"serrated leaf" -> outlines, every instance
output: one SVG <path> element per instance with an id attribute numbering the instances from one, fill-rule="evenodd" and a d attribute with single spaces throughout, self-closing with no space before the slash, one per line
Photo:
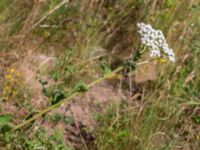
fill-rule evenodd
<path id="1" fill-rule="evenodd" d="M 100 64 L 103 71 L 103 74 L 106 75 L 111 73 L 112 72 L 108 64 L 104 61 L 102 61 L 101 64 Z"/>
<path id="2" fill-rule="evenodd" d="M 65 98 L 65 94 L 64 91 L 59 90 L 61 89 L 57 89 L 53 92 L 52 99 L 52 103 L 51 101 L 52 105 L 53 105 L 59 102 Z"/>
<path id="3" fill-rule="evenodd" d="M 1 115 L 0 118 L 0 127 L 2 127 L 6 125 L 12 120 L 12 116 L 10 115 Z"/>
<path id="4" fill-rule="evenodd" d="M 78 92 L 83 92 L 88 91 L 88 85 L 83 81 L 82 80 L 78 81 L 78 82 L 75 86 L 75 91 Z"/>

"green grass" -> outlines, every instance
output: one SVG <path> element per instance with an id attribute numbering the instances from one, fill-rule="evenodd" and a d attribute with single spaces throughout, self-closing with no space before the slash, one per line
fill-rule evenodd
<path id="1" fill-rule="evenodd" d="M 71 91 L 76 85 L 78 80 L 82 80 L 89 84 L 103 74 L 99 63 L 105 61 L 110 65 L 123 63 L 125 57 L 135 51 L 140 45 L 138 33 L 137 35 L 136 23 L 141 21 L 149 23 L 154 27 L 163 30 L 169 44 L 175 51 L 177 60 L 175 64 L 158 64 L 157 68 L 159 75 L 155 81 L 150 81 L 143 84 L 142 91 L 143 96 L 138 105 L 128 103 L 129 99 L 117 103 L 113 103 L 108 106 L 106 112 L 102 114 L 94 114 L 100 125 L 95 131 L 95 142 L 89 145 L 87 149 L 108 150 L 171 150 L 182 146 L 185 149 L 199 149 L 200 145 L 200 116 L 199 112 L 200 106 L 199 100 L 200 96 L 200 79 L 199 75 L 200 71 L 199 54 L 200 48 L 199 42 L 200 36 L 200 28 L 199 19 L 200 3 L 196 0 L 192 1 L 186 0 L 179 1 L 167 0 L 164 2 L 157 0 L 148 2 L 143 0 L 122 0 L 110 1 L 106 0 L 94 2 L 76 0 L 63 5 L 48 15 L 49 12 L 53 10 L 60 4 L 60 0 L 53 1 L 47 0 L 42 3 L 33 5 L 25 1 L 17 0 L 13 2 L 9 0 L 2 0 L 0 3 L 0 53 L 5 54 L 15 52 L 19 56 L 32 48 L 23 43 L 29 43 L 42 40 L 42 42 L 36 42 L 43 52 L 49 53 L 54 51 L 56 60 L 55 65 L 51 71 L 38 70 L 38 74 L 42 76 L 47 75 L 58 84 L 50 87 L 43 86 L 43 93 L 49 99 L 48 106 L 57 103 L 67 97 L 67 92 Z M 0 147 L 7 149 L 34 149 L 34 146 L 41 146 L 50 149 L 69 149 L 65 144 L 59 131 L 54 136 L 50 137 L 41 129 L 31 137 L 27 136 L 28 130 L 21 130 L 14 132 L 4 132 L 13 127 L 6 124 L 3 128 L 0 126 L 1 131 L 0 136 Z M 30 97 L 29 95 L 23 103 L 18 101 L 17 107 L 21 108 L 24 107 L 28 109 L 30 117 L 35 113 L 29 101 Z M 63 118 L 58 113 L 51 117 L 55 122 Z M 45 16 L 46 16 L 38 26 L 33 26 Z M 28 86 L 27 89 L 22 91 L 22 95 L 28 91 Z M 20 38 L 23 34 L 26 38 Z M 0 76 L 0 81 L 4 79 Z M 41 84 L 45 83 L 41 79 Z"/>

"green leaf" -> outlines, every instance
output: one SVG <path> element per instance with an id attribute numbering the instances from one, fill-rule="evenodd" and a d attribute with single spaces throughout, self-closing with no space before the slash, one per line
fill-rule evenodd
<path id="1" fill-rule="evenodd" d="M 133 61 L 137 61 L 141 58 L 141 54 L 139 50 L 137 50 L 135 54 L 134 56 L 133 54 Z"/>
<path id="2" fill-rule="evenodd" d="M 69 116 L 65 116 L 64 118 L 64 122 L 69 125 L 73 123 L 73 117 L 68 115 Z"/>
<path id="3" fill-rule="evenodd" d="M 48 84 L 48 82 L 47 81 L 43 79 L 39 79 L 40 84 L 43 86 Z"/>
<path id="4" fill-rule="evenodd" d="M 137 69 L 136 68 L 136 66 L 133 60 L 132 59 L 128 59 L 125 63 L 125 67 L 130 68 L 133 70 Z"/>
<path id="5" fill-rule="evenodd" d="M 53 105 L 59 102 L 65 98 L 65 92 L 60 89 L 55 89 L 55 91 L 53 91 L 52 96 L 52 103 L 51 101 L 52 105 Z"/>
<path id="6" fill-rule="evenodd" d="M 78 92 L 83 92 L 88 91 L 88 85 L 83 81 L 82 80 L 78 81 L 78 82 L 75 86 L 75 91 Z"/>
<path id="7" fill-rule="evenodd" d="M 50 97 L 50 92 L 47 88 L 43 88 L 42 91 L 42 92 L 46 97 Z"/>
<path id="8" fill-rule="evenodd" d="M 166 7 L 172 7 L 176 5 L 176 1 L 172 0 L 166 0 L 165 3 Z"/>
<path id="9" fill-rule="evenodd" d="M 10 115 L 1 115 L 0 118 L 0 127 L 2 127 L 6 125 L 12 120 L 12 116 Z"/>
<path id="10" fill-rule="evenodd" d="M 103 74 L 106 75 L 111 73 L 112 71 L 109 66 L 105 61 L 102 61 L 101 64 L 100 64 L 103 71 Z"/>
<path id="11" fill-rule="evenodd" d="M 196 124 L 200 124 L 200 115 L 195 115 L 197 116 L 193 116 L 193 120 Z"/>

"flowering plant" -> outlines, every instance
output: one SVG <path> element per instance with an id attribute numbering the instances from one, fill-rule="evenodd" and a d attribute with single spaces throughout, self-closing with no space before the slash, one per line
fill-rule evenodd
<path id="1" fill-rule="evenodd" d="M 142 44 L 148 48 L 149 50 L 149 56 L 151 57 L 158 58 L 165 57 L 163 56 L 168 57 L 169 61 L 174 62 L 175 62 L 175 55 L 172 49 L 170 48 L 169 47 L 163 34 L 161 30 L 157 30 L 153 29 L 151 25 L 142 23 L 138 23 L 137 26 L 139 29 L 138 31 L 141 36 L 141 40 Z"/>

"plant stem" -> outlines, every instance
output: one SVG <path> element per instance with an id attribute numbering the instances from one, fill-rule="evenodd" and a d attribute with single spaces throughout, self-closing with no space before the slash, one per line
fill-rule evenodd
<path id="1" fill-rule="evenodd" d="M 76 92 L 71 92 L 71 94 L 65 99 L 64 100 L 57 103 L 47 108 L 39 113 L 28 120 L 18 125 L 10 131 L 14 131 L 19 129 L 35 120 L 46 113 L 58 107 L 62 104 L 68 101 L 76 96 L 79 92 L 78 92 L 74 91 Z M 108 78 L 114 74 L 121 71 L 123 68 L 124 67 L 120 67 L 118 68 L 109 74 L 105 76 L 94 81 L 88 85 L 88 88 L 90 88 L 95 85 L 104 80 Z"/>
<path id="2" fill-rule="evenodd" d="M 35 120 L 41 116 L 54 109 L 58 107 L 62 104 L 68 101 L 76 96 L 79 92 L 75 91 L 72 91 L 70 95 L 65 99 L 47 108 L 39 113 L 28 120 L 18 125 L 10 131 L 13 132 L 11 131 L 15 131 L 21 128 Z M 119 67 L 107 75 L 105 75 L 105 76 L 98 79 L 87 85 L 88 87 L 89 88 L 90 88 L 102 81 L 107 79 L 114 75 L 115 74 L 123 70 L 124 68 L 124 66 L 120 66 L 122 67 Z M 149 62 L 153 60 L 150 60 L 148 61 L 141 62 L 136 64 L 137 66 L 148 63 Z"/>

